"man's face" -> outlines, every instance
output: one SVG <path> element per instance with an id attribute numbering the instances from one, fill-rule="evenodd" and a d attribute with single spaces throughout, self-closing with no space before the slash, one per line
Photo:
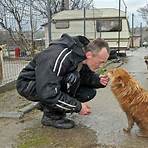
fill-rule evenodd
<path id="1" fill-rule="evenodd" d="M 92 52 L 90 51 L 86 53 L 86 58 L 87 58 L 84 63 L 86 63 L 90 69 L 94 71 L 103 66 L 104 62 L 105 64 L 107 60 L 109 56 L 109 55 L 106 48 L 102 48 L 101 51 L 97 52 Z"/>

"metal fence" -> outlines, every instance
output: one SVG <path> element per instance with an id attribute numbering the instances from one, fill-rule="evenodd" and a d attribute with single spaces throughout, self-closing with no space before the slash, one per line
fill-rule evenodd
<path id="1" fill-rule="evenodd" d="M 20 72 L 24 66 L 26 66 L 29 61 L 25 60 L 27 59 L 10 58 L 8 59 L 3 59 L 2 66 L 2 77 L 0 82 L 0 86 L 2 86 L 8 83 L 16 80 Z"/>
<path id="2" fill-rule="evenodd" d="M 2 46 L 1 44 L 0 49 L 1 49 L 0 54 L 0 87 L 8 83 L 16 80 L 19 74 L 23 67 L 25 67 L 29 62 L 32 58 L 31 56 L 31 52 L 30 51 L 26 51 L 22 50 L 18 47 L 14 48 L 11 47 L 11 51 L 10 48 L 6 48 L 9 47 L 4 45 Z M 43 49 L 41 50 L 35 50 L 35 53 L 37 53 L 43 50 L 44 49 L 44 45 L 42 40 L 41 44 L 40 42 L 36 42 L 37 46 L 41 48 L 39 49 Z"/>

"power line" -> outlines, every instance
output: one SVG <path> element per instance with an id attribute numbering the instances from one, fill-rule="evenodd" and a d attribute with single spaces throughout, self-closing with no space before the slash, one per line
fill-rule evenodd
<path id="1" fill-rule="evenodd" d="M 125 9 L 125 16 L 127 13 L 127 6 L 124 0 L 121 1 L 123 2 Z"/>
<path id="2" fill-rule="evenodd" d="M 127 6 L 124 0 L 122 0 L 123 4 L 127 7 Z"/>

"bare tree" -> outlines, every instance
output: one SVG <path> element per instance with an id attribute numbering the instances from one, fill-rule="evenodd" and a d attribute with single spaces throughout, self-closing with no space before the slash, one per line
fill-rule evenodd
<path id="1" fill-rule="evenodd" d="M 28 7 L 27 0 L 1 0 L 0 3 L 0 9 L 1 7 L 0 16 L 0 26 L 4 29 L 8 31 L 11 37 L 11 38 L 15 43 L 17 45 L 21 47 L 21 49 L 30 50 L 31 50 L 32 55 L 34 52 L 34 32 L 36 32 L 37 27 L 36 26 L 34 18 L 33 20 L 33 15 L 32 8 L 33 0 L 28 1 L 30 2 L 29 6 L 31 7 Z M 23 29 L 23 26 L 27 26 L 25 25 L 29 26 L 30 24 L 30 29 L 28 29 L 28 32 L 30 32 L 31 39 L 26 37 L 26 33 Z M 10 19 L 13 20 L 13 24 L 10 23 Z M 27 23 L 23 20 L 26 18 L 27 19 Z M 14 25 L 15 24 L 17 25 Z"/>
<path id="2" fill-rule="evenodd" d="M 33 0 L 30 0 L 30 20 L 31 34 L 31 46 L 32 44 L 31 49 L 31 54 L 34 55 L 35 51 L 34 52 L 35 48 L 34 35 L 34 29 L 33 18 L 33 14 L 32 10 Z"/>
<path id="3" fill-rule="evenodd" d="M 70 4 L 69 9 L 73 10 L 76 9 L 83 9 L 85 7 L 87 9 L 91 8 L 92 6 L 93 0 L 70 0 Z M 33 7 L 36 10 L 42 15 L 45 17 L 49 16 L 48 15 L 47 10 L 47 0 L 37 0 L 39 1 L 35 1 Z M 51 3 L 51 14 L 54 14 L 63 10 L 63 0 L 52 0 Z"/>
<path id="4" fill-rule="evenodd" d="M 27 39 L 26 40 L 24 33 L 23 35 L 22 24 L 23 18 L 25 14 L 25 0 L 24 0 L 24 4 L 19 5 L 21 4 L 16 0 L 1 0 L 0 3 L 0 5 L 3 11 L 0 12 L 1 13 L 0 22 L 1 27 L 8 31 L 11 37 L 16 44 L 18 44 L 18 39 L 20 43 L 21 44 L 19 44 L 21 48 L 24 48 L 29 49 L 30 45 L 30 44 Z M 15 20 L 16 24 L 16 27 L 12 27 L 10 23 L 10 19 L 13 20 Z"/>
<path id="5" fill-rule="evenodd" d="M 73 11 L 75 9 L 79 9 L 79 10 L 84 8 L 85 6 L 86 9 L 90 9 L 92 6 L 93 0 L 71 0 L 71 4 L 70 2 L 71 6 L 70 7 Z"/>
<path id="6" fill-rule="evenodd" d="M 42 17 L 46 18 L 48 17 L 47 4 L 47 0 L 35 0 L 37 1 L 29 0 L 0 0 L 0 10 L 1 8 L 0 15 L 0 26 L 4 29 L 8 31 L 12 39 L 15 43 L 16 44 L 18 44 L 18 39 L 19 41 L 19 46 L 23 49 L 31 50 L 32 55 L 34 52 L 34 34 L 38 29 L 36 24 L 37 20 L 34 19 L 35 16 L 34 12 L 38 13 L 35 15 L 40 15 Z M 94 0 L 70 0 L 69 2 L 70 4 L 69 9 L 83 9 L 84 7 L 87 9 L 89 9 L 92 5 L 92 1 Z M 63 0 L 51 0 L 51 10 L 50 8 L 51 14 L 54 14 L 58 12 L 63 10 Z M 23 30 L 23 26 L 27 26 L 26 25 L 30 25 L 30 30 L 28 31 L 30 35 L 30 39 L 26 36 L 26 32 Z M 24 18 L 28 18 L 28 21 L 25 25 L 24 23 Z M 13 20 L 14 24 L 13 22 L 11 26 L 10 20 L 10 19 Z"/>
<path id="7" fill-rule="evenodd" d="M 145 20 L 146 24 L 148 24 L 148 4 L 145 5 L 145 6 L 137 10 L 141 15 L 144 20 Z"/>

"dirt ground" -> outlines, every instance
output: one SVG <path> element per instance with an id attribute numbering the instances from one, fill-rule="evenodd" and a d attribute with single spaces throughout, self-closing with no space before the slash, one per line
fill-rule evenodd
<path id="1" fill-rule="evenodd" d="M 52 148 L 59 148 L 80 147 L 85 148 L 94 147 L 94 143 L 96 145 L 97 141 L 95 133 L 96 132 L 90 129 L 89 129 L 84 126 L 78 126 L 77 125 L 75 129 L 65 130 L 60 131 L 62 130 L 47 127 L 43 127 L 40 123 L 40 120 L 43 114 L 39 111 L 35 110 L 28 114 L 22 119 L 8 119 L 4 118 L 0 119 L 0 148 L 17 148 L 15 147 L 22 148 Z M 0 112 L 4 112 L 16 111 L 21 108 L 29 104 L 30 102 L 19 96 L 16 90 L 12 90 L 5 93 L 0 94 Z M 71 136 L 71 132 L 72 134 L 74 136 Z"/>
<path id="2" fill-rule="evenodd" d="M 40 124 L 40 120 L 42 116 L 42 112 L 36 110 L 28 114 L 22 119 L 16 119 L 0 118 L 0 148 L 29 148 L 33 147 L 35 148 L 46 147 L 44 148 L 53 147 L 61 148 L 72 147 L 88 147 L 93 146 L 96 140 L 96 136 L 94 131 L 83 126 L 78 126 L 74 129 L 62 131 L 57 129 L 52 128 L 44 127 Z M 13 90 L 9 91 L 0 94 L 0 112 L 12 112 L 17 111 L 31 103 L 19 95 L 15 89 Z M 71 136 L 71 131 L 73 134 L 73 136 Z"/>
<path id="3" fill-rule="evenodd" d="M 30 103 L 30 102 L 26 100 L 17 94 L 17 93 L 15 89 L 14 90 L 8 91 L 4 93 L 0 93 L 0 112 L 5 111 L 5 112 L 16 111 L 21 108 L 22 108 Z"/>

